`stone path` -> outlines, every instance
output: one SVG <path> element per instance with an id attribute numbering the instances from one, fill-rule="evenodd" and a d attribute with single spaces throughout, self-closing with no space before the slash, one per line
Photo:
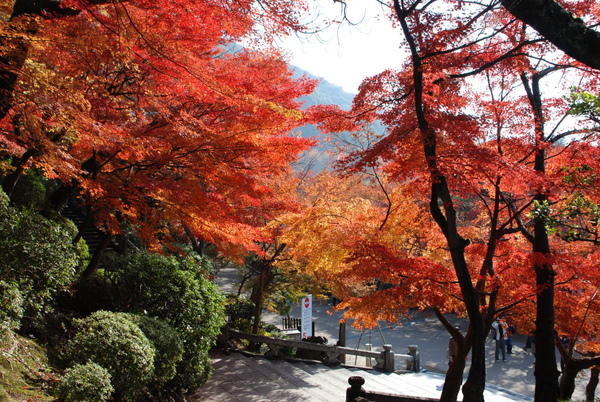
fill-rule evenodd
<path id="1" fill-rule="evenodd" d="M 444 382 L 444 375 L 430 372 L 403 374 L 387 373 L 348 367 L 328 367 L 319 363 L 291 362 L 282 359 L 270 360 L 256 356 L 249 356 L 236 352 L 213 351 L 213 375 L 207 385 L 188 397 L 191 402 L 209 401 L 213 402 L 268 402 L 294 402 L 323 402 L 344 401 L 349 377 L 359 375 L 365 379 L 364 390 L 399 395 L 435 398 L 439 398 Z M 523 395 L 498 388 L 490 384 L 485 391 L 485 400 L 489 402 L 525 402 L 533 400 Z"/>
<path id="2" fill-rule="evenodd" d="M 418 345 L 421 358 L 421 367 L 427 371 L 425 377 L 437 378 L 437 382 L 428 383 L 428 396 L 432 396 L 441 391 L 441 385 L 447 365 L 446 354 L 449 336 L 438 320 L 434 317 L 416 313 L 413 317 L 405 319 L 393 327 L 384 324 L 374 330 L 362 332 L 353 329 L 348 322 L 346 329 L 346 346 L 364 348 L 366 343 L 371 343 L 374 351 L 381 350 L 384 343 L 393 345 L 393 352 L 406 353 L 409 345 Z M 526 339 L 523 335 L 517 334 L 514 338 L 514 354 L 507 356 L 507 362 L 494 363 L 494 345 L 492 340 L 488 340 L 486 347 L 487 358 L 486 376 L 488 382 L 487 391 L 494 393 L 499 392 L 511 395 L 520 395 L 521 401 L 533 400 L 535 382 L 533 371 L 534 356 L 522 350 Z M 313 306 L 313 319 L 315 323 L 315 335 L 326 337 L 331 345 L 337 342 L 339 334 L 339 321 L 342 313 L 333 311 L 330 301 L 314 301 Z M 237 282 L 237 271 L 233 269 L 224 269 L 219 273 L 218 282 L 223 292 L 231 292 L 235 290 L 230 284 Z M 573 401 L 585 400 L 586 371 L 577 380 Z M 225 383 L 219 376 L 226 374 L 228 379 L 232 376 L 219 369 L 220 363 L 216 361 L 214 374 L 208 387 L 216 387 L 215 383 L 220 382 L 222 389 Z M 272 313 L 266 313 L 263 318 L 267 322 L 281 326 L 281 317 Z M 464 331 L 468 324 L 465 319 L 450 317 L 452 323 Z M 300 317 L 300 306 L 294 306 L 291 316 Z M 348 385 L 347 380 L 339 386 L 342 398 Z M 244 399 L 248 400 L 272 400 L 283 401 L 287 399 Z M 493 400 L 486 396 L 486 402 Z M 336 398 L 331 400 L 344 400 Z"/>

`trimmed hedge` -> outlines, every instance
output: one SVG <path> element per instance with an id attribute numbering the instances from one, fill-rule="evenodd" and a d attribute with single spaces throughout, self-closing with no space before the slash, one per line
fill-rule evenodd
<path id="1" fill-rule="evenodd" d="M 111 383 L 111 375 L 104 367 L 92 362 L 84 364 L 76 364 L 71 368 L 67 369 L 57 385 L 58 397 L 60 401 L 70 402 L 81 401 L 105 401 L 109 399 L 114 389 Z"/>
<path id="2" fill-rule="evenodd" d="M 115 391 L 119 396 L 126 398 L 132 398 L 146 388 L 154 374 L 155 349 L 139 327 L 124 314 L 105 311 L 97 311 L 88 317 L 73 321 L 78 331 L 69 345 L 69 353 L 73 362 L 83 364 L 90 362 L 96 363 L 103 367 L 110 373 Z"/>
<path id="3" fill-rule="evenodd" d="M 167 323 L 176 330 L 183 344 L 183 358 L 177 365 L 177 373 L 169 385 L 178 390 L 194 390 L 205 384 L 209 377 L 211 370 L 208 350 L 214 345 L 222 327 L 225 323 L 224 299 L 217 285 L 207 279 L 207 269 L 201 266 L 200 261 L 190 258 L 178 258 L 142 252 L 128 255 L 109 255 L 103 262 L 106 277 L 111 284 L 111 292 L 116 308 L 123 311 L 155 317 Z"/>

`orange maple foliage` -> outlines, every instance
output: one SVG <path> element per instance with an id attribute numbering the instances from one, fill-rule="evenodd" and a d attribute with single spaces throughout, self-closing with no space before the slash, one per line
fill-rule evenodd
<path id="1" fill-rule="evenodd" d="M 365 170 L 377 165 L 396 185 L 408 180 L 423 184 L 422 203 L 428 205 L 432 216 L 447 242 L 447 261 L 451 261 L 471 325 L 472 367 L 463 391 L 465 400 L 481 400 L 485 379 L 485 336 L 494 317 L 503 312 L 517 314 L 516 303 L 535 295 L 538 312 L 524 311 L 534 303 L 523 303 L 519 308 L 523 316 L 536 317 L 542 361 L 538 359 L 538 400 L 551 400 L 558 389 L 552 385 L 553 349 L 553 284 L 560 266 L 558 250 L 571 247 L 557 239 L 549 240 L 547 221 L 552 205 L 568 196 L 559 160 L 576 169 L 584 159 L 596 159 L 597 126 L 595 121 L 572 122 L 568 114 L 570 86 L 576 82 L 580 89 L 597 92 L 598 74 L 558 53 L 546 42 L 517 22 L 504 10 L 476 3 L 459 1 L 409 2 L 393 1 L 393 14 L 404 34 L 410 57 L 405 64 L 364 81 L 349 113 L 329 108 L 314 108 L 314 116 L 321 120 L 324 131 L 363 130 L 373 121 L 380 120 L 387 128 L 385 135 L 365 149 L 350 154 L 343 161 L 348 171 Z M 451 393 L 443 393 L 443 400 L 455 400 L 463 375 L 455 375 L 456 385 Z M 400 251 L 391 249 L 389 266 L 396 266 Z M 598 19 L 596 14 L 585 16 L 592 22 Z M 400 302 L 389 299 L 392 306 Z"/>
<path id="2" fill-rule="evenodd" d="M 29 153 L 32 159 L 22 159 L 25 166 L 42 169 L 45 175 L 75 189 L 83 202 L 92 208 L 96 222 L 106 233 L 120 233 L 124 222 L 131 223 L 150 248 L 157 249 L 161 243 L 190 232 L 202 240 L 219 245 L 222 250 L 239 256 L 245 250 L 256 248 L 255 241 L 262 239 L 260 229 L 274 212 L 291 207 L 289 199 L 275 185 L 292 179 L 291 163 L 312 143 L 291 133 L 300 123 L 302 115 L 298 98 L 314 90 L 315 82 L 306 78 L 293 79 L 287 64 L 281 55 L 267 48 L 263 51 L 233 50 L 235 41 L 258 30 L 259 20 L 266 40 L 273 31 L 284 32 L 299 29 L 296 12 L 303 5 L 286 1 L 267 4 L 259 11 L 252 2 L 218 3 L 207 1 L 185 3 L 136 1 L 93 5 L 86 2 L 71 1 L 60 4 L 78 11 L 76 15 L 48 20 L 40 26 L 17 83 L 14 106 L 0 123 L 5 154 L 20 157 Z"/>

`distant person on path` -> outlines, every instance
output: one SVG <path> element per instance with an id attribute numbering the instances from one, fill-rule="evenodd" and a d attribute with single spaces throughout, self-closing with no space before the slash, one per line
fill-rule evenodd
<path id="1" fill-rule="evenodd" d="M 494 338 L 496 343 L 495 354 L 495 361 L 498 362 L 500 353 L 501 351 L 502 357 L 502 361 L 505 362 L 506 360 L 506 341 L 508 338 L 508 326 L 505 321 L 501 319 L 496 319 L 492 324 L 492 326 L 495 330 L 495 334 Z"/>
<path id="2" fill-rule="evenodd" d="M 524 349 L 525 352 L 530 352 L 535 355 L 535 343 L 534 345 L 535 339 L 534 332 L 532 332 L 527 336 L 526 341 L 526 343 L 523 349 Z"/>
<path id="3" fill-rule="evenodd" d="M 513 344 L 512 336 L 516 333 L 516 327 L 513 325 L 508 325 L 506 334 L 507 332 L 506 346 L 507 354 L 512 354 Z"/>

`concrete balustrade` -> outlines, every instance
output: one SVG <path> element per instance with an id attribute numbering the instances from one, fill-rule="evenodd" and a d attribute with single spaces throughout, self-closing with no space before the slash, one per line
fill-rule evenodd
<path id="1" fill-rule="evenodd" d="M 392 345 L 387 344 L 383 346 L 383 351 L 379 352 L 361 349 L 356 349 L 334 345 L 329 345 L 257 335 L 236 330 L 228 326 L 223 328 L 220 340 L 222 345 L 229 344 L 229 340 L 233 338 L 249 340 L 248 341 L 267 345 L 268 349 L 264 355 L 268 357 L 285 357 L 282 352 L 282 348 L 292 348 L 309 350 L 321 352 L 326 356 L 323 360 L 323 364 L 334 365 L 341 364 L 343 355 L 351 355 L 365 357 L 367 361 L 375 361 L 373 368 L 385 372 L 396 372 L 401 371 L 420 372 L 420 359 L 417 345 L 410 345 L 408 354 L 395 354 L 392 350 Z M 403 367 L 397 367 L 396 362 L 397 358 L 404 361 Z"/>

